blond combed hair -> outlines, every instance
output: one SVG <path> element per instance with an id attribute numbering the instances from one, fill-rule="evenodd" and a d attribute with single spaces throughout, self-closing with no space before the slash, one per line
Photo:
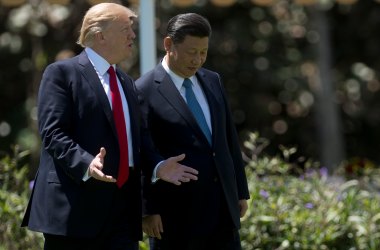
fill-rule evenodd
<path id="1" fill-rule="evenodd" d="M 97 33 L 105 30 L 111 22 L 117 19 L 122 11 L 127 11 L 130 18 L 137 18 L 137 15 L 131 10 L 126 7 L 119 4 L 113 3 L 101 3 L 91 7 L 86 13 L 83 19 L 79 37 L 77 43 L 83 47 L 92 47 L 95 35 Z"/>

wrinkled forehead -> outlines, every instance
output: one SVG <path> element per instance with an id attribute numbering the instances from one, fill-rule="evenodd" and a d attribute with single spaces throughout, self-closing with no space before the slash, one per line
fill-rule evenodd
<path id="1" fill-rule="evenodd" d="M 136 13 L 129 9 L 125 7 L 121 6 L 116 9 L 114 13 L 118 20 L 119 18 L 128 19 L 133 23 L 133 21 L 137 19 L 138 15 L 137 17 Z"/>

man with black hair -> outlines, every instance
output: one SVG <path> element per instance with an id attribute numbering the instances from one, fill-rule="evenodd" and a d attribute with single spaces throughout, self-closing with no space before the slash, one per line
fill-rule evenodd
<path id="1" fill-rule="evenodd" d="M 144 207 L 143 230 L 150 236 L 151 250 L 203 250 L 214 249 L 237 250 L 241 248 L 238 230 L 240 226 L 240 218 L 246 213 L 249 196 L 243 162 L 236 132 L 224 89 L 218 73 L 202 68 L 207 56 L 211 27 L 206 18 L 194 13 L 179 14 L 168 21 L 167 34 L 163 41 L 166 54 L 162 61 L 152 70 L 137 80 L 136 85 L 141 95 L 141 105 L 145 122 L 151 133 L 154 144 L 163 156 L 185 154 L 186 156 L 182 163 L 198 170 L 198 180 L 176 185 L 163 182 L 154 175 L 144 176 L 143 191 Z M 160 171 L 159 167 L 155 170 Z"/>

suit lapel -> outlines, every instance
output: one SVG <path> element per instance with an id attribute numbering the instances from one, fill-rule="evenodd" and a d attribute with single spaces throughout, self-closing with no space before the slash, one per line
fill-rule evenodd
<path id="1" fill-rule="evenodd" d="M 198 136 L 202 137 L 205 143 L 209 144 L 206 137 L 203 133 L 198 124 L 183 98 L 180 94 L 178 90 L 175 86 L 170 77 L 164 69 L 161 64 L 157 66 L 155 74 L 155 82 L 159 84 L 157 87 L 158 91 L 167 101 L 179 114 L 195 132 Z M 201 78 L 202 86 L 206 95 L 206 98 L 209 104 L 210 108 L 212 124 L 214 124 L 215 112 L 216 112 L 215 99 L 211 91 L 207 86 L 207 88 L 203 87 L 209 84 L 202 82 L 205 80 Z"/>
<path id="2" fill-rule="evenodd" d="M 101 83 L 97 74 L 93 66 L 89 60 L 85 52 L 83 51 L 80 55 L 79 59 L 79 63 L 83 68 L 82 74 L 87 81 L 89 85 L 93 90 L 94 91 L 100 106 L 102 107 L 105 114 L 112 128 L 114 134 L 117 138 L 117 133 L 112 112 L 107 95 L 106 94 Z"/>
<path id="3" fill-rule="evenodd" d="M 172 81 L 168 75 L 167 75 L 160 85 L 158 87 L 158 91 L 176 111 L 185 119 L 188 124 L 196 129 L 198 127 L 197 123 L 187 105 Z"/>
<path id="4" fill-rule="evenodd" d="M 218 134 L 217 131 L 218 128 L 217 124 L 217 112 L 221 112 L 220 106 L 215 95 L 216 92 L 217 94 L 217 90 L 215 90 L 211 89 L 217 84 L 212 84 L 210 81 L 203 72 L 199 71 L 196 74 L 198 80 L 202 88 L 208 103 L 210 112 L 210 116 L 212 131 L 212 141 L 214 145 L 214 135 Z"/>
<path id="5" fill-rule="evenodd" d="M 137 113 L 134 111 L 139 110 L 138 102 L 134 100 L 136 100 L 136 96 L 134 96 L 135 90 L 133 89 L 133 85 L 130 81 L 130 80 L 124 78 L 122 73 L 117 69 L 117 75 L 123 89 L 123 92 L 126 97 L 128 103 L 128 107 L 130 119 L 131 132 L 132 136 L 132 141 L 133 143 L 137 143 L 136 137 L 137 138 L 138 138 L 139 132 L 139 121 Z M 133 149 L 138 148 L 138 146 L 134 146 Z M 138 159 L 135 156 L 134 159 Z"/>

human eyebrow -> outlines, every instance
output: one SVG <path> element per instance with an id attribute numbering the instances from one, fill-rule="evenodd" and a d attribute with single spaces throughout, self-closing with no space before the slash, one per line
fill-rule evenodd
<path id="1" fill-rule="evenodd" d="M 131 27 L 130 25 L 127 25 L 122 27 L 121 28 L 120 30 L 123 31 L 121 32 L 128 31 L 132 28 Z"/>

